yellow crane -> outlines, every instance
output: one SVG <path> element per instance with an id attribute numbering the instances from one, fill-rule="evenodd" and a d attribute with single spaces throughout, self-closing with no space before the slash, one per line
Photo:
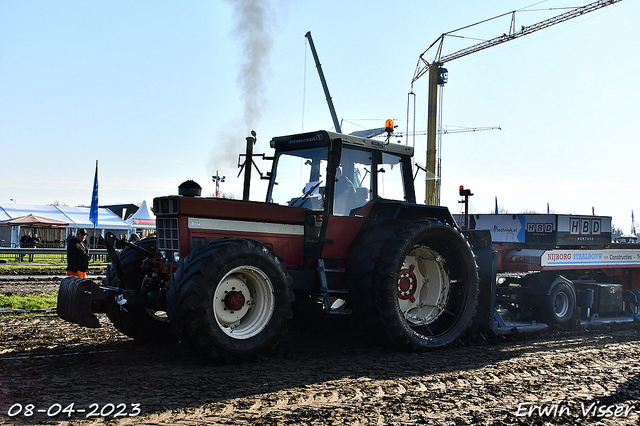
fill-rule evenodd
<path id="1" fill-rule="evenodd" d="M 425 74 L 429 73 L 428 94 L 426 171 L 426 191 L 425 202 L 429 205 L 439 205 L 440 197 L 440 179 L 437 163 L 436 147 L 438 134 L 437 128 L 438 110 L 438 86 L 446 83 L 448 75 L 447 70 L 442 67 L 445 63 L 535 32 L 616 3 L 623 0 L 601 0 L 576 8 L 529 26 L 523 26 L 516 31 L 516 11 L 510 12 L 457 29 L 443 34 L 426 49 L 420 56 L 411 83 L 411 90 L 408 95 L 407 110 L 407 134 L 409 134 L 411 96 L 414 101 L 414 114 L 413 123 L 414 147 L 416 134 L 415 123 L 415 95 L 413 91 L 414 83 Z M 509 32 L 488 40 L 481 42 L 447 55 L 442 55 L 443 44 L 446 37 L 455 36 L 457 32 L 488 21 L 510 15 L 512 16 Z M 427 61 L 426 56 L 431 49 L 435 49 L 434 59 Z"/>

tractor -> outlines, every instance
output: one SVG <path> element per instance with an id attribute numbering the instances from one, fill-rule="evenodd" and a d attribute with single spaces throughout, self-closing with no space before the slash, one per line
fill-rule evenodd
<path id="1" fill-rule="evenodd" d="M 244 200 L 201 197 L 201 186 L 190 180 L 180 185 L 177 195 L 154 198 L 157 236 L 129 244 L 118 254 L 113 247 L 116 237 L 107 233 L 107 246 L 112 262 L 102 283 L 71 276 L 61 280 L 57 310 L 61 318 L 88 327 L 100 326 L 95 313 L 105 313 L 119 331 L 137 340 L 180 341 L 204 356 L 234 362 L 247 360 L 272 351 L 286 332 L 289 321 L 298 309 L 315 311 L 329 315 L 352 315 L 364 329 L 402 350 L 421 351 L 446 346 L 458 340 L 472 322 L 477 306 L 479 276 L 474 251 L 446 207 L 417 205 L 412 168 L 413 147 L 323 130 L 272 138 L 270 145 L 274 150 L 271 168 L 265 178 L 269 180 L 265 202 L 248 201 L 250 173 L 255 137 L 247 139 Z"/>

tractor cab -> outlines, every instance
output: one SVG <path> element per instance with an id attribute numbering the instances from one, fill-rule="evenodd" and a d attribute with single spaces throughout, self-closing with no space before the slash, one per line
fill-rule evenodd
<path id="1" fill-rule="evenodd" d="M 272 138 L 271 147 L 276 149 L 270 181 L 266 202 L 295 207 L 303 207 L 309 211 L 338 216 L 353 216 L 369 202 L 380 198 L 385 199 L 415 203 L 415 195 L 411 167 L 412 147 L 389 144 L 382 141 L 323 131 Z"/>

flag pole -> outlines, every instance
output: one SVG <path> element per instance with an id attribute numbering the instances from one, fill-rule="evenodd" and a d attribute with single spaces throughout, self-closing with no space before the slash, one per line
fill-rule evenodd
<path id="1" fill-rule="evenodd" d="M 93 188 L 90 211 L 89 214 L 89 219 L 93 224 L 93 231 L 92 235 L 94 238 L 94 244 L 96 241 L 95 234 L 98 222 L 98 160 L 96 160 L 96 165 Z M 91 240 L 89 246 L 91 250 L 92 248 Z"/>

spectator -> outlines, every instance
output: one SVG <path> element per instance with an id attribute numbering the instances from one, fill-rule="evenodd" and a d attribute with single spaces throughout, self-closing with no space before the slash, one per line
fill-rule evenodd
<path id="1" fill-rule="evenodd" d="M 81 278 L 87 278 L 87 274 L 89 259 L 89 251 L 85 242 L 85 238 L 87 234 L 86 228 L 79 228 L 75 237 L 75 238 L 69 240 L 67 248 L 67 260 L 68 264 L 66 270 L 68 276 L 77 276 Z"/>
<path id="2" fill-rule="evenodd" d="M 98 247 L 98 242 L 99 240 L 94 231 L 93 233 L 92 231 L 92 235 L 89 240 L 89 248 L 90 250 L 97 249 Z M 92 254 L 94 255 L 91 255 L 92 260 L 95 262 L 97 261 L 99 257 L 97 254 Z"/>
<path id="3" fill-rule="evenodd" d="M 93 249 L 97 247 L 98 240 L 95 234 L 95 232 L 92 232 L 92 235 L 89 241 L 89 248 L 92 249 Z"/>
<path id="4" fill-rule="evenodd" d="M 124 242 L 128 240 L 127 239 L 126 235 L 120 233 L 118 239 L 116 239 L 115 246 L 116 249 L 124 249 L 125 245 Z"/>
<path id="5" fill-rule="evenodd" d="M 21 237 L 20 242 L 20 248 L 29 248 L 31 242 L 31 238 L 30 231 L 27 231 L 27 233 Z M 22 261 L 24 257 L 24 253 L 20 253 L 20 262 Z"/>
<path id="6" fill-rule="evenodd" d="M 99 249 L 105 249 L 106 247 L 106 242 L 104 237 L 101 232 L 98 238 L 97 247 Z M 99 256 L 102 261 L 107 261 L 106 256 L 102 255 L 100 256 Z"/>
<path id="7" fill-rule="evenodd" d="M 34 232 L 29 245 L 30 245 L 30 248 L 36 248 L 40 242 L 40 238 L 39 238 L 37 233 L 35 232 Z M 33 252 L 29 254 L 29 262 L 33 262 L 34 258 L 34 254 Z"/>

